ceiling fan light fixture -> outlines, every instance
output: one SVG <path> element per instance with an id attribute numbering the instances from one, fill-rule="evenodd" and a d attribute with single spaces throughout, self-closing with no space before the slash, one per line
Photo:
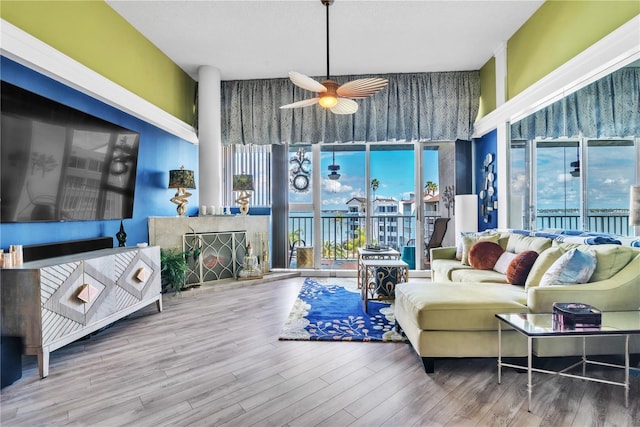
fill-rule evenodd
<path id="1" fill-rule="evenodd" d="M 318 102 L 322 107 L 327 108 L 331 108 L 337 105 L 338 101 L 337 97 L 332 95 L 323 95 L 318 101 Z"/>

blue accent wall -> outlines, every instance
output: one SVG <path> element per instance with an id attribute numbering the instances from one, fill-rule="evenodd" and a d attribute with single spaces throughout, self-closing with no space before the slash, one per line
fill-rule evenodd
<path id="1" fill-rule="evenodd" d="M 176 191 L 167 189 L 169 169 L 179 169 L 183 164 L 186 169 L 194 170 L 198 183 L 198 147 L 150 124 L 15 62 L 5 57 L 0 57 L 0 76 L 3 80 L 48 98 L 140 133 L 140 139 L 133 218 L 123 220 L 124 226 L 127 236 L 127 247 L 142 242 L 148 242 L 148 228 L 147 217 L 152 216 L 176 216 L 176 206 L 169 200 Z M 108 236 L 114 238 L 114 245 L 118 244 L 115 236 L 120 226 L 120 220 L 107 220 L 105 221 L 88 221 L 0 224 L 0 247 L 7 251 L 10 244 L 20 244 L 25 245 Z M 198 190 L 191 190 L 192 196 L 189 203 L 187 215 L 198 215 Z M 3 181 L 0 185 L 11 185 Z"/>
<path id="2" fill-rule="evenodd" d="M 497 131 L 493 130 L 492 132 L 488 133 L 481 138 L 475 140 L 475 193 L 480 195 L 484 187 L 485 178 L 484 173 L 484 163 L 486 156 L 490 153 L 494 158 L 493 162 L 494 184 L 495 192 L 492 200 L 498 200 L 497 182 L 500 177 L 497 176 Z M 478 204 L 478 227 L 479 231 L 496 228 L 498 223 L 498 212 L 495 210 L 489 213 L 489 222 L 485 221 L 485 217 L 481 213 L 481 201 L 479 197 Z"/>

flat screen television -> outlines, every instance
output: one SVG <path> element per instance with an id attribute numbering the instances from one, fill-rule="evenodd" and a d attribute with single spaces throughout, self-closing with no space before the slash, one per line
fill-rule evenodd
<path id="1" fill-rule="evenodd" d="M 0 156 L 1 178 L 0 221 L 4 223 L 46 221 L 106 220 L 132 218 L 139 142 L 139 133 L 106 121 L 6 82 L 2 80 L 0 109 L 1 125 Z"/>

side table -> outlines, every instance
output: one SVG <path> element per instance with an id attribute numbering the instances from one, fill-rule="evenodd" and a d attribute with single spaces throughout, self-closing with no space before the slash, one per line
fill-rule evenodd
<path id="1" fill-rule="evenodd" d="M 554 327 L 552 313 L 534 314 L 530 313 L 516 314 L 495 314 L 499 320 L 498 327 L 499 340 L 498 359 L 498 383 L 501 383 L 501 371 L 503 366 L 527 370 L 528 410 L 531 411 L 532 383 L 532 372 L 539 372 L 625 387 L 625 407 L 628 407 L 628 398 L 630 386 L 629 375 L 630 370 L 640 372 L 639 368 L 629 368 L 629 336 L 640 334 L 640 311 L 611 311 L 602 313 L 602 324 L 597 327 L 566 329 L 560 330 Z M 536 368 L 532 368 L 532 345 L 534 339 L 543 339 L 548 338 L 561 339 L 568 337 L 582 337 L 582 357 L 580 361 L 560 371 L 554 371 Z M 590 360 L 586 356 L 586 338 L 599 336 L 621 336 L 625 338 L 624 353 L 625 365 L 619 365 Z M 511 327 L 527 337 L 527 366 L 506 363 L 502 361 L 502 323 Z M 586 376 L 586 368 L 588 364 L 624 369 L 624 382 L 619 382 Z M 572 369 L 578 366 L 582 366 L 582 375 L 567 373 Z"/>
<path id="2" fill-rule="evenodd" d="M 358 248 L 358 257 L 357 262 L 358 266 L 357 277 L 358 288 L 361 289 L 363 284 L 362 280 L 364 279 L 364 267 L 361 262 L 365 260 L 376 260 L 374 259 L 383 260 L 385 259 L 390 260 L 396 260 L 400 258 L 400 252 L 396 250 L 391 248 L 383 249 L 376 249 Z"/>
<path id="3" fill-rule="evenodd" d="M 368 301 L 371 299 L 384 300 L 393 300 L 395 297 L 395 285 L 404 282 L 408 281 L 408 264 L 402 260 L 378 259 L 368 259 L 360 261 L 363 268 L 363 281 L 361 289 L 361 297 L 365 313 L 368 313 Z"/>

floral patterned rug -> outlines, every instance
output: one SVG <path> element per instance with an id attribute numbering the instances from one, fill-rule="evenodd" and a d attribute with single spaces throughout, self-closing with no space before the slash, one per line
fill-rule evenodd
<path id="1" fill-rule="evenodd" d="M 369 302 L 369 313 L 365 313 L 360 298 L 360 292 L 357 288 L 356 279 L 338 279 L 342 284 L 322 283 L 316 279 L 306 278 L 280 336 L 280 340 L 354 341 L 389 342 L 401 342 L 406 340 L 403 336 L 395 331 L 395 321 L 393 309 L 393 305 L 385 302 Z M 337 279 L 327 279 L 333 281 Z"/>

